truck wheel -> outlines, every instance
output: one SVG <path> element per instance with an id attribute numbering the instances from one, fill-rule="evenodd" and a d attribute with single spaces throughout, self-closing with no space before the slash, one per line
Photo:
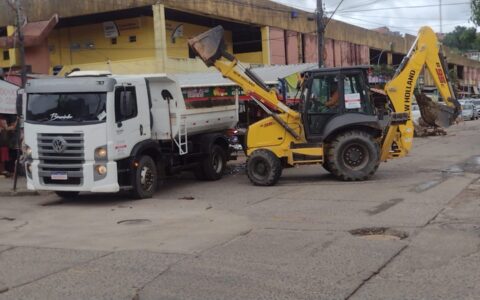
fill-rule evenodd
<path id="1" fill-rule="evenodd" d="M 138 167 L 134 170 L 133 189 L 133 196 L 138 199 L 151 198 L 154 194 L 157 188 L 158 182 L 158 174 L 155 162 L 153 160 L 150 156 L 142 156 L 138 162 Z"/>
<path id="2" fill-rule="evenodd" d="M 77 191 L 55 191 L 55 194 L 60 197 L 64 199 L 71 199 L 76 198 L 79 194 L 79 192 Z"/>
<path id="3" fill-rule="evenodd" d="M 380 161 L 380 151 L 379 144 L 374 140 L 372 136 L 365 132 L 354 130 L 355 131 L 346 132 L 337 136 L 329 145 L 326 155 L 327 170 L 330 170 L 333 175 L 342 180 L 347 181 L 357 181 L 369 179 L 377 171 Z"/>
<path id="4" fill-rule="evenodd" d="M 254 151 L 249 157 L 246 164 L 247 172 L 248 177 L 254 185 L 263 186 L 270 186 L 275 185 L 278 181 L 281 175 L 282 171 L 282 165 L 280 160 L 275 154 L 268 150 L 263 149 L 259 149 Z"/>
<path id="5" fill-rule="evenodd" d="M 194 174 L 197 179 L 213 181 L 221 179 L 226 166 L 226 151 L 220 145 L 214 144 L 211 148 L 209 154 L 203 159 L 198 167 L 194 170 Z"/>

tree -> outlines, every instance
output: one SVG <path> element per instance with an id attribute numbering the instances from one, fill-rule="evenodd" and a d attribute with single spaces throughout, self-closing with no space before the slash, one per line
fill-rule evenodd
<path id="1" fill-rule="evenodd" d="M 462 51 L 466 51 L 471 50 L 478 49 L 478 45 L 480 44 L 480 38 L 477 33 L 475 27 L 468 28 L 463 26 L 456 26 L 454 31 L 446 34 L 443 40 L 443 44 L 452 48 L 460 49 L 458 50 Z M 474 0 L 479 2 L 480 0 Z"/>
<path id="2" fill-rule="evenodd" d="M 471 7 L 472 13 L 471 18 L 474 23 L 478 26 L 480 26 L 480 0 L 471 0 Z"/>

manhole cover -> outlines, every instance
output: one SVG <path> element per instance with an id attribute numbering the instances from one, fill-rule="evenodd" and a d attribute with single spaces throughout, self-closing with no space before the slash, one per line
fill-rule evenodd
<path id="1" fill-rule="evenodd" d="M 399 240 L 407 238 L 408 234 L 405 232 L 392 229 L 384 227 L 372 227 L 368 228 L 361 228 L 348 231 L 351 234 L 358 237 L 369 240 Z"/>
<path id="2" fill-rule="evenodd" d="M 127 220 L 122 220 L 117 222 L 117 224 L 130 225 L 138 225 L 151 223 L 151 220 L 147 219 L 129 219 Z"/>

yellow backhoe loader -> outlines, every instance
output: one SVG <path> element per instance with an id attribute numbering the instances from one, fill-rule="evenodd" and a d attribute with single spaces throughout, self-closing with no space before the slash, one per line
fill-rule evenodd
<path id="1" fill-rule="evenodd" d="M 371 177 L 376 171 L 381 161 L 406 156 L 412 146 L 414 128 L 411 119 L 412 100 L 418 77 L 425 66 L 429 71 L 446 105 L 431 102 L 418 104 L 422 106 L 422 115 L 430 125 L 446 127 L 454 123 L 461 111 L 460 107 L 448 78 L 443 56 L 435 34 L 429 27 L 422 27 L 413 45 L 390 81 L 385 86 L 386 101 L 384 109 L 379 109 L 373 103 L 368 84 L 368 67 L 358 67 L 324 68 L 306 71 L 303 75 L 301 91 L 301 104 L 298 110 L 293 110 L 279 100 L 275 91 L 270 89 L 250 70 L 243 67 L 236 58 L 225 50 L 223 27 L 218 26 L 188 41 L 190 46 L 208 67 L 213 66 L 225 76 L 239 85 L 269 116 L 249 126 L 246 137 L 247 175 L 254 185 L 269 186 L 277 183 L 284 168 L 307 164 L 320 164 L 339 179 L 348 181 L 365 180 Z"/>

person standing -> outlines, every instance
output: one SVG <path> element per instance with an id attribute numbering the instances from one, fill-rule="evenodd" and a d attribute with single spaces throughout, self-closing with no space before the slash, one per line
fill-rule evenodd
<path id="1" fill-rule="evenodd" d="M 0 115 L 0 174 L 6 177 L 10 177 L 10 173 L 6 169 L 6 165 L 10 160 L 10 151 L 9 147 L 12 142 L 12 133 L 15 129 L 16 121 L 11 124 L 8 124 L 7 120 L 4 115 Z"/>

